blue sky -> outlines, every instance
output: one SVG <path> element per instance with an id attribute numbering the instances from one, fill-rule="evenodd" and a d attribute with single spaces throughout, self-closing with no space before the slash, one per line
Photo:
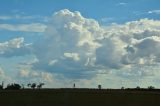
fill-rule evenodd
<path id="1" fill-rule="evenodd" d="M 100 83 L 105 87 L 120 88 L 121 86 L 134 87 L 139 85 L 145 87 L 151 85 L 158 86 L 160 73 L 158 70 L 159 68 L 159 61 L 160 53 L 158 49 L 160 46 L 160 2 L 159 0 L 78 0 L 5 0 L 1 0 L 0 3 L 0 68 L 0 80 L 4 80 L 8 83 L 15 82 L 23 83 L 36 82 L 45 82 L 47 87 L 71 87 L 74 82 L 78 83 L 80 87 L 95 87 Z M 106 83 L 112 83 L 109 85 Z"/>
<path id="2" fill-rule="evenodd" d="M 142 18 L 147 17 L 155 19 L 159 19 L 157 18 L 159 17 L 154 14 L 152 14 L 148 15 L 147 13 L 148 11 L 157 10 L 159 9 L 159 0 L 141 0 L 137 1 L 131 0 L 93 0 L 83 0 L 79 1 L 71 0 L 33 0 L 27 0 L 29 1 L 23 0 L 2 0 L 0 6 L 1 6 L 0 13 L 2 15 L 11 15 L 20 14 L 24 15 L 43 16 L 48 16 L 59 10 L 64 9 L 68 9 L 72 11 L 79 11 L 86 17 L 93 18 L 99 20 L 102 18 L 116 18 L 115 21 L 118 22 L 125 22 L 130 20 L 134 20 Z"/>

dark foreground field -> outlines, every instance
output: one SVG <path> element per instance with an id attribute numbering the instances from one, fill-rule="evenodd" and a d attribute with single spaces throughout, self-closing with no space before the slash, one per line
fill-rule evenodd
<path id="1" fill-rule="evenodd" d="M 105 90 L 87 89 L 45 89 L 41 90 L 4 90 L 0 91 L 0 106 L 160 106 L 160 92 L 159 90 L 155 91 L 151 91 L 143 90 L 145 91 L 127 90 Z"/>

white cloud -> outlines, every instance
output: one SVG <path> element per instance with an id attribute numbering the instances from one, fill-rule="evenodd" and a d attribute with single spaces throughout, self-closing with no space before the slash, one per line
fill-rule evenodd
<path id="1" fill-rule="evenodd" d="M 47 17 L 37 16 L 30 16 L 26 15 L 22 14 L 24 15 L 18 14 L 14 14 L 16 15 L 0 15 L 0 20 L 16 20 L 14 19 L 19 20 L 29 20 L 40 19 L 44 19 Z"/>
<path id="2" fill-rule="evenodd" d="M 79 61 L 80 59 L 78 54 L 76 53 L 64 53 L 64 55 L 66 58 L 70 58 L 74 60 L 75 61 Z"/>
<path id="3" fill-rule="evenodd" d="M 29 76 L 29 71 L 27 70 L 20 70 L 19 72 L 19 76 L 24 78 L 28 78 Z"/>
<path id="4" fill-rule="evenodd" d="M 105 40 L 100 41 L 102 42 L 103 41 L 102 47 L 97 49 L 97 60 L 98 64 L 102 64 L 106 63 L 105 66 L 110 65 L 111 63 L 112 68 L 119 66 L 118 68 L 121 68 L 122 71 L 124 68 L 128 68 L 125 70 L 134 70 L 132 71 L 121 72 L 131 77 L 132 76 L 147 76 L 154 75 L 155 71 L 149 70 L 145 71 L 146 69 L 147 68 L 142 69 L 141 67 L 149 65 L 149 66 L 153 68 L 152 66 L 157 67 L 159 63 L 159 59 L 160 53 L 158 47 L 159 49 L 160 44 L 159 39 L 160 41 L 160 21 L 157 20 L 141 19 L 142 20 L 129 22 L 127 23 L 122 25 L 114 24 L 105 28 L 106 29 Z M 136 67 L 138 68 L 136 70 L 135 66 Z M 112 51 L 116 51 L 115 53 Z"/>
<path id="5" fill-rule="evenodd" d="M 120 6 L 124 6 L 128 4 L 129 3 L 122 2 L 115 5 Z"/>
<path id="6" fill-rule="evenodd" d="M 74 74 L 74 70 L 76 75 L 80 72 L 75 70 L 90 70 L 89 67 L 90 67 L 94 64 L 95 58 L 95 50 L 101 45 L 95 40 L 102 38 L 103 30 L 95 20 L 91 19 L 87 19 L 81 16 L 82 15 L 78 12 L 71 12 L 68 10 L 62 10 L 60 11 L 55 13 L 52 17 L 49 23 L 45 33 L 45 39 L 39 43 L 35 46 L 35 54 L 38 60 L 39 60 L 35 65 L 34 63 L 34 68 L 38 68 L 40 69 L 53 71 L 59 71 L 61 74 L 64 71 L 69 74 L 71 73 Z M 51 62 L 52 64 L 52 60 L 56 60 L 56 65 L 50 65 Z"/>
<path id="7" fill-rule="evenodd" d="M 50 73 L 43 72 L 41 73 L 42 79 L 46 82 L 53 82 L 54 79 L 52 74 Z"/>
<path id="8" fill-rule="evenodd" d="M 49 65 L 54 65 L 59 61 L 57 60 L 51 60 L 49 63 Z"/>
<path id="9" fill-rule="evenodd" d="M 160 10 L 152 10 L 147 12 L 150 14 L 160 14 Z"/>
<path id="10" fill-rule="evenodd" d="M 22 56 L 27 55 L 31 53 L 31 44 L 25 44 L 24 42 L 24 38 L 14 38 L 16 39 L 12 39 L 12 40 L 1 43 L 0 44 L 0 57 L 7 57 L 18 56 Z"/>
<path id="11" fill-rule="evenodd" d="M 102 46 L 97 49 L 96 52 L 96 64 L 99 65 L 106 66 L 112 68 L 120 68 L 122 64 L 122 62 L 121 62 L 123 57 L 126 53 L 124 47 L 127 45 L 117 37 L 112 37 L 114 38 L 106 38 L 100 41 Z"/>
<path id="12" fill-rule="evenodd" d="M 41 72 L 35 71 L 31 70 L 33 71 L 25 70 L 20 70 L 18 74 L 18 78 L 23 79 L 21 80 L 25 79 L 26 81 L 26 79 L 31 82 L 35 82 L 34 81 L 38 82 L 42 82 L 49 83 L 53 82 L 54 78 L 53 74 L 46 72 Z"/>
<path id="13" fill-rule="evenodd" d="M 0 16 L 0 20 L 8 20 L 12 18 L 9 16 Z"/>
<path id="14" fill-rule="evenodd" d="M 47 27 L 43 24 L 39 23 L 34 23 L 30 24 L 20 24 L 16 25 L 8 24 L 0 24 L 0 30 L 4 30 L 15 31 L 30 32 L 44 32 L 46 28 Z"/>

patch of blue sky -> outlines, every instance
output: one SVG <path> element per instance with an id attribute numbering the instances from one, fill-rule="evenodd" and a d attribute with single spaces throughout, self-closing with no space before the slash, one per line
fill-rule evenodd
<path id="1" fill-rule="evenodd" d="M 25 39 L 25 43 L 32 43 L 37 41 L 41 39 L 42 36 L 43 38 L 44 34 L 43 33 L 31 32 L 27 32 L 13 31 L 0 30 L 0 36 L 3 36 L 1 37 L 0 37 L 0 41 L 1 43 L 12 39 L 17 38 L 23 37 Z"/>
<path id="2" fill-rule="evenodd" d="M 118 23 L 122 23 L 126 21 L 137 20 L 135 19 L 143 17 L 143 15 L 140 17 L 136 17 L 134 13 L 136 11 L 144 11 L 146 12 L 152 10 L 159 9 L 159 0 L 140 0 L 136 1 L 126 0 L 88 0 L 82 0 L 78 1 L 72 0 L 65 0 L 67 1 L 61 0 L 16 0 L 3 0 L 2 2 L 1 0 L 0 7 L 1 7 L 0 12 L 1 15 L 8 15 L 23 14 L 33 16 L 39 15 L 42 16 L 49 16 L 55 12 L 56 11 L 63 9 L 68 9 L 72 11 L 74 11 L 76 10 L 81 12 L 83 16 L 87 17 L 88 18 L 100 19 L 106 17 L 116 17 L 117 19 L 118 20 L 114 20 Z M 122 4 L 123 2 L 123 5 L 116 5 L 118 4 Z M 13 23 L 15 22 L 13 21 L 12 21 Z M 26 22 L 24 21 L 23 21 L 24 23 Z"/>

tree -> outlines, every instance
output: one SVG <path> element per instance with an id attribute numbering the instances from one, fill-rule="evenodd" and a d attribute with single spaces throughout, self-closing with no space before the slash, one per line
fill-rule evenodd
<path id="1" fill-rule="evenodd" d="M 120 88 L 123 90 L 126 88 L 122 87 Z"/>
<path id="2" fill-rule="evenodd" d="M 41 89 L 44 84 L 45 83 L 39 83 L 37 86 L 38 89 Z"/>
<path id="3" fill-rule="evenodd" d="M 136 89 L 140 89 L 139 85 L 138 87 L 137 85 Z"/>
<path id="4" fill-rule="evenodd" d="M 29 87 L 31 87 L 31 83 L 30 83 L 26 85 Z"/>
<path id="5" fill-rule="evenodd" d="M 6 88 L 6 89 L 13 90 L 17 90 L 21 89 L 21 86 L 18 84 L 14 83 L 12 84 L 8 84 Z"/>
<path id="6" fill-rule="evenodd" d="M 101 89 L 102 88 L 101 85 L 98 85 L 98 89 Z"/>
<path id="7" fill-rule="evenodd" d="M 148 86 L 148 89 L 151 90 L 155 89 L 155 87 L 153 86 Z"/>
<path id="8" fill-rule="evenodd" d="M 32 83 L 31 86 L 32 89 L 35 89 L 36 85 L 36 83 Z"/>

